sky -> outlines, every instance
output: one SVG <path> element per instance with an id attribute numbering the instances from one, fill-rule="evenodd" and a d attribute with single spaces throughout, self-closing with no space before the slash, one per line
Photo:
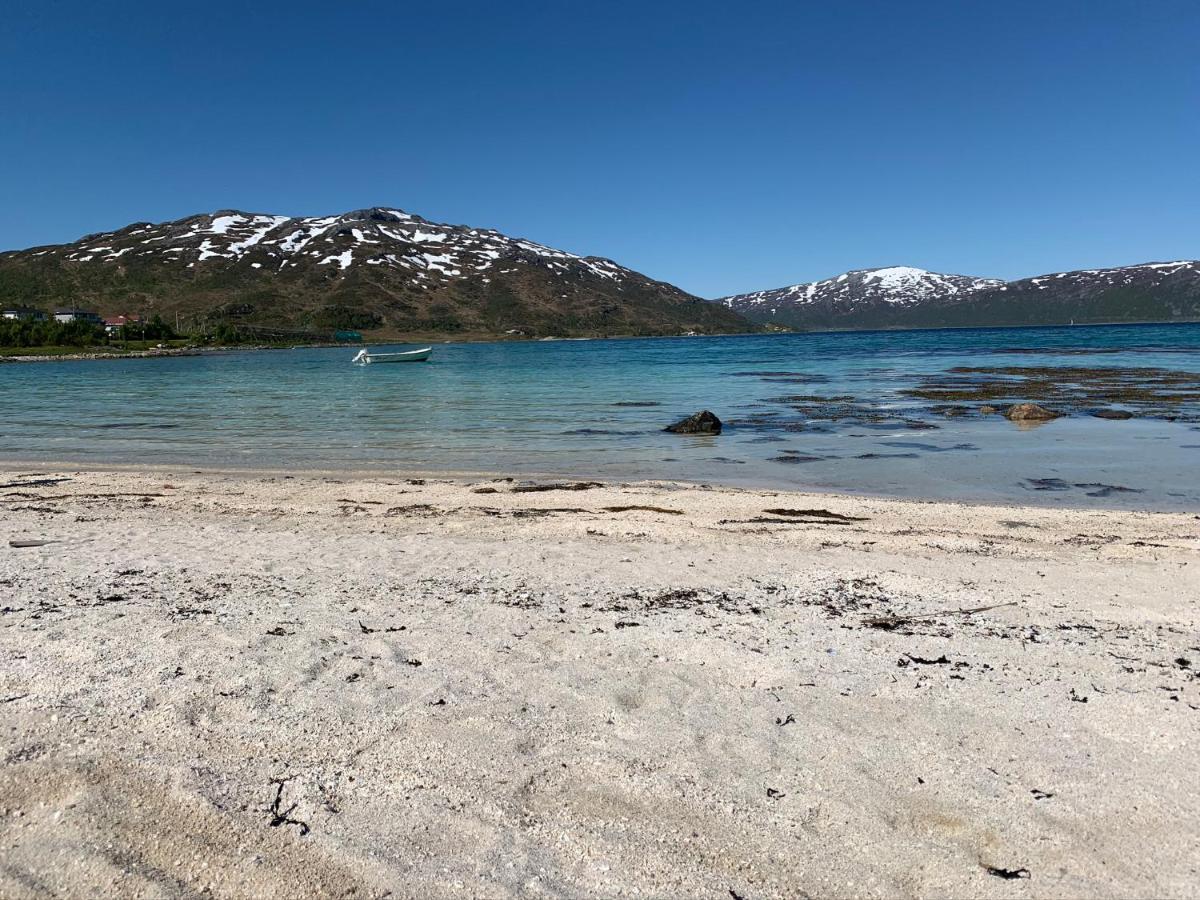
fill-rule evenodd
<path id="1" fill-rule="evenodd" d="M 1200 4 L 1193 0 L 1014 0 L 934 2 L 624 2 L 306 2 L 107 3 L 7 0 L 0 43 L 0 250 L 71 241 L 84 234 L 226 208 L 295 215 L 331 214 L 371 206 L 397 207 L 437 221 L 491 228 L 582 254 L 603 256 L 707 298 L 819 279 L 851 269 L 895 265 L 1006 278 L 1070 269 L 1200 257 Z"/>

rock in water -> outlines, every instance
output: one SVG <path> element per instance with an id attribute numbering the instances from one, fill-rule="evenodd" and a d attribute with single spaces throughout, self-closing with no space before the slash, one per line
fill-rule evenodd
<path id="1" fill-rule="evenodd" d="M 997 413 L 998 411 L 996 407 L 989 405 L 984 405 L 979 408 L 979 413 L 982 415 L 991 415 Z"/>
<path id="2" fill-rule="evenodd" d="M 1061 414 L 1047 409 L 1039 405 L 1028 403 L 1012 405 L 1004 413 L 1005 417 L 1011 421 L 1045 421 L 1059 418 Z"/>
<path id="3" fill-rule="evenodd" d="M 719 418 L 709 410 L 703 410 L 674 424 L 667 426 L 664 430 L 668 432 L 687 434 L 721 434 L 722 424 Z"/>
<path id="4" fill-rule="evenodd" d="M 1133 413 L 1127 410 L 1113 409 L 1102 409 L 1092 413 L 1093 416 L 1097 418 L 1115 420 L 1126 420 L 1133 418 Z"/>

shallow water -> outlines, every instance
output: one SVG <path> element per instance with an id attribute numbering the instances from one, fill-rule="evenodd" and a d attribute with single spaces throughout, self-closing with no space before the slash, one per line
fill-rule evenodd
<path id="1" fill-rule="evenodd" d="M 475 471 L 666 479 L 903 496 L 1152 509 L 1200 509 L 1200 403 L 1175 403 L 1176 422 L 1153 417 L 1111 422 L 1079 414 L 1030 429 L 974 411 L 951 419 L 901 392 L 957 366 L 1149 367 L 1200 373 L 1200 325 L 1170 325 L 776 335 L 730 337 L 437 345 L 429 364 L 351 366 L 354 348 L 305 349 L 172 358 L 0 365 L 0 459 L 73 461 L 83 464 L 182 464 L 213 467 Z M 713 409 L 729 426 L 716 438 L 662 433 L 664 425 L 701 408 Z M 854 414 L 824 416 L 832 404 L 784 397 L 853 397 Z"/>

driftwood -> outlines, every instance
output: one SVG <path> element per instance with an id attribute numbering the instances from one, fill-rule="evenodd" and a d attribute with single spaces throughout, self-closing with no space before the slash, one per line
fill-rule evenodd
<path id="1" fill-rule="evenodd" d="M 969 615 L 998 608 L 1017 605 L 1015 601 L 972 608 L 965 608 L 953 609 L 921 614 L 905 615 L 892 615 L 869 618 L 862 620 L 861 624 L 871 627 L 889 629 L 910 622 L 927 620 L 949 615 Z"/>

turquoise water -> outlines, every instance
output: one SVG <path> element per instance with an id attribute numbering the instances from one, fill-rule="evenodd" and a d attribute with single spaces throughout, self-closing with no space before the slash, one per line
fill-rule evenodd
<path id="1" fill-rule="evenodd" d="M 948 418 L 901 391 L 956 366 L 1149 367 L 1200 373 L 1200 325 L 850 333 L 437 345 L 429 364 L 351 366 L 355 348 L 303 349 L 172 358 L 0 365 L 0 460 L 254 468 L 421 470 L 668 479 L 903 496 L 1166 509 L 1200 509 L 1200 410 L 1194 402 L 1176 408 L 1177 422 L 1154 417 L 1112 422 L 1079 414 L 1025 431 L 997 416 Z M 872 415 L 826 420 L 796 410 L 791 395 L 850 396 Z M 702 408 L 710 408 L 730 425 L 719 437 L 692 437 L 663 433 L 663 425 Z"/>

